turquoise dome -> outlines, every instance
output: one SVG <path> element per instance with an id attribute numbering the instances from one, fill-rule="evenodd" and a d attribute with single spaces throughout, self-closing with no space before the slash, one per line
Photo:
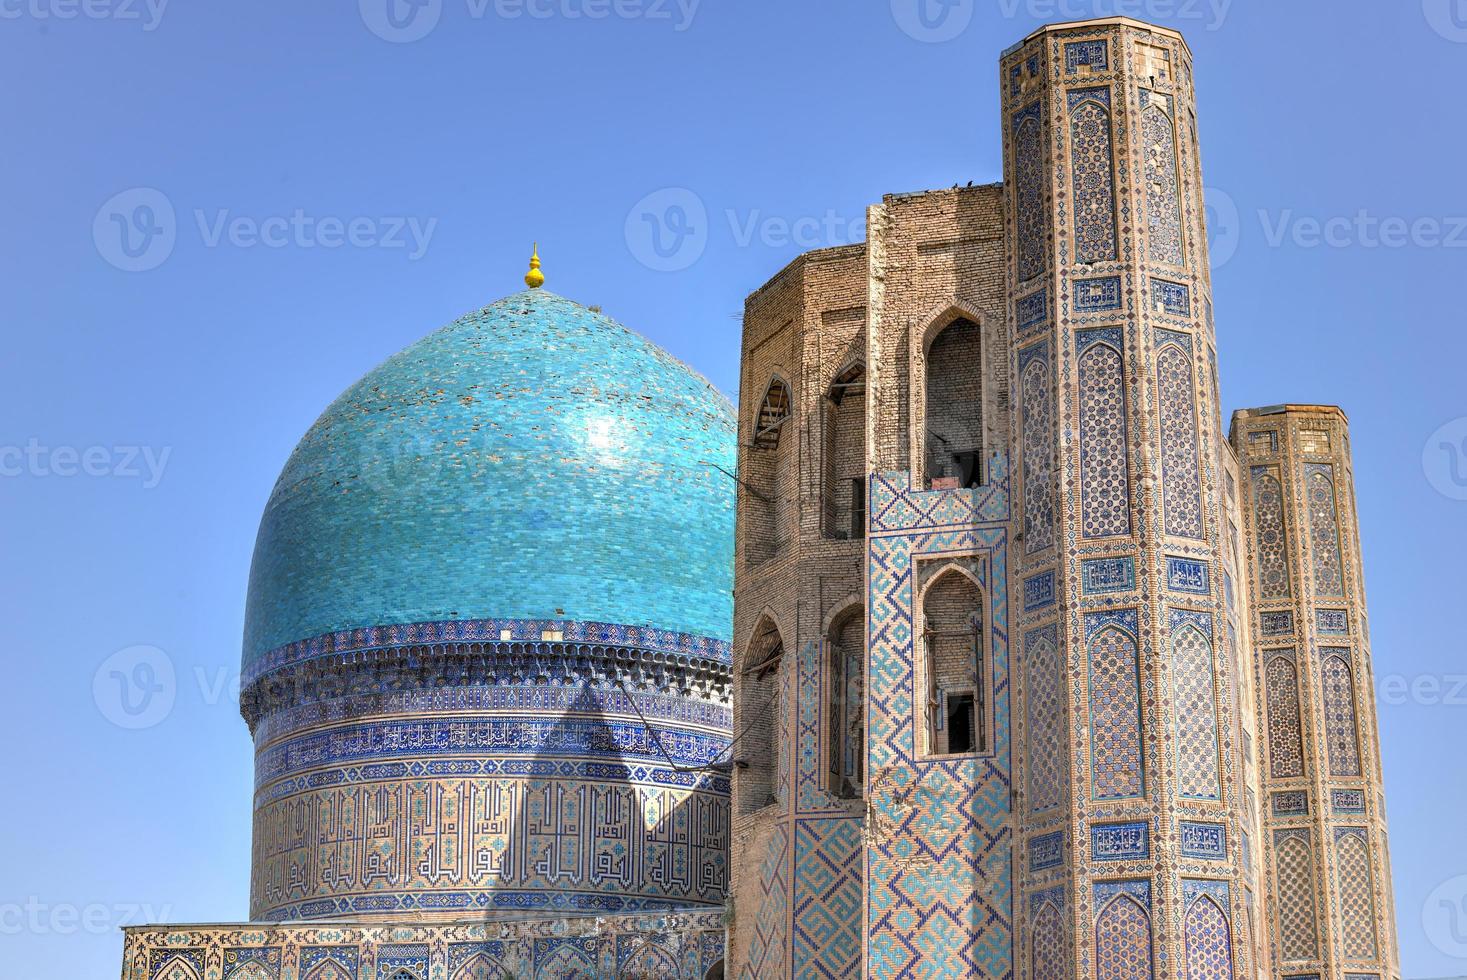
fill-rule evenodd
<path id="1" fill-rule="evenodd" d="M 342 631 L 385 626 L 503 620 L 614 624 L 686 634 L 725 646 L 731 635 L 735 441 L 734 408 L 707 381 L 650 342 L 597 312 L 543 290 L 531 289 L 464 316 L 386 361 L 339 397 L 303 437 L 273 489 L 259 530 L 250 577 L 243 654 L 246 679 L 279 658 L 271 652 Z"/>

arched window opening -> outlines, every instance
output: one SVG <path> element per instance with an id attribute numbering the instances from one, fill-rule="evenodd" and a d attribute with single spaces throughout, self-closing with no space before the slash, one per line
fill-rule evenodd
<path id="1" fill-rule="evenodd" d="M 754 432 L 746 457 L 746 471 L 743 486 L 746 493 L 746 532 L 744 536 L 746 563 L 755 564 L 772 558 L 783 548 L 789 533 L 786 501 L 794 498 L 794 439 L 784 434 L 791 415 L 791 397 L 789 388 L 782 379 L 775 377 L 769 384 L 754 423 Z"/>
<path id="2" fill-rule="evenodd" d="M 925 457 L 928 489 L 976 488 L 983 482 L 982 461 L 982 389 L 981 332 L 978 325 L 967 319 L 958 319 L 943 329 L 932 342 L 926 355 L 925 416 Z"/>
<path id="3" fill-rule="evenodd" d="M 927 697 L 927 733 L 929 754 L 937 755 L 969 754 L 986 750 L 986 706 L 981 594 L 973 579 L 953 569 L 943 574 L 926 589 L 922 605 Z"/>
<path id="4" fill-rule="evenodd" d="M 833 383 L 825 399 L 822 505 L 822 524 L 824 537 L 838 539 L 860 539 L 865 537 L 865 507 L 866 501 L 865 464 L 866 379 L 864 364 L 856 364 L 842 371 Z"/>
<path id="5" fill-rule="evenodd" d="M 776 625 L 767 616 L 756 628 L 748 649 L 742 674 L 739 718 L 740 742 L 734 749 L 735 765 L 738 771 L 738 805 L 740 813 L 750 813 L 777 802 L 778 777 L 784 745 L 781 729 L 782 710 L 780 684 L 780 669 L 784 651 L 782 638 Z"/>
<path id="6" fill-rule="evenodd" d="M 723 959 L 719 959 L 709 967 L 704 976 L 703 980 L 724 980 L 725 976 L 725 967 Z"/>
<path id="7" fill-rule="evenodd" d="M 830 793 L 840 799 L 857 799 L 864 795 L 864 760 L 865 644 L 863 611 L 858 607 L 844 614 L 833 622 L 827 634 L 829 673 L 829 719 L 828 768 Z"/>

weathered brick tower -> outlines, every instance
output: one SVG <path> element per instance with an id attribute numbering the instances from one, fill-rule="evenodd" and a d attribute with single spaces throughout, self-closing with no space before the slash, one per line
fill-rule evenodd
<path id="1" fill-rule="evenodd" d="M 736 754 L 728 964 L 736 977 L 970 977 L 1108 980 L 1384 980 L 1398 976 L 1363 605 L 1343 418 L 1331 408 L 1240 412 L 1231 444 L 1223 431 L 1190 52 L 1177 32 L 1117 18 L 1041 28 L 1001 57 L 1005 184 L 889 197 L 870 211 L 867 244 L 806 254 L 749 298 L 745 319 L 734 637 Z"/>

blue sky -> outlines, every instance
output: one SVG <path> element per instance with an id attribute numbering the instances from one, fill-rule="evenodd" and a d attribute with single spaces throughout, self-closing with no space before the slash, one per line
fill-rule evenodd
<path id="1" fill-rule="evenodd" d="M 1373 628 L 1404 974 L 1413 978 L 1467 974 L 1467 929 L 1441 906 L 1467 898 L 1467 791 L 1458 754 L 1467 737 L 1467 675 L 1459 619 L 1467 586 L 1467 479 L 1452 465 L 1467 443 L 1461 296 L 1467 247 L 1460 84 L 1467 61 L 1467 1 L 954 0 L 941 17 L 909 0 L 426 0 L 414 18 L 388 16 L 383 1 L 223 4 L 171 0 L 0 0 L 0 254 L 4 373 L 0 390 L 0 612 L 8 626 L 0 710 L 8 804 L 0 841 L 0 958 L 5 976 L 115 977 L 123 922 L 236 920 L 247 913 L 251 750 L 234 702 L 245 584 L 258 515 L 289 450 L 329 400 L 380 360 L 461 313 L 518 289 L 531 242 L 538 239 L 551 287 L 635 326 L 734 395 L 742 297 L 804 248 L 861 239 L 864 208 L 885 193 L 1000 179 L 997 54 L 1042 22 L 1123 12 L 1183 29 L 1195 50 L 1206 180 L 1215 208 L 1216 303 L 1225 407 L 1339 401 L 1351 415 Z M 119 702 L 115 672 L 165 692 L 145 705 Z"/>

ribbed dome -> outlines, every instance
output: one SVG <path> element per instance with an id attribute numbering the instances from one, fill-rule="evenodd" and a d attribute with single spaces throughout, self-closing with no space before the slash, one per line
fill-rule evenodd
<path id="1" fill-rule="evenodd" d="M 465 316 L 391 358 L 341 395 L 303 437 L 276 484 L 261 522 L 251 573 L 244 642 L 245 676 L 272 650 L 330 633 L 366 627 L 492 619 L 549 620 L 647 626 L 726 642 L 730 638 L 734 483 L 735 430 L 731 404 L 694 371 L 610 319 L 544 290 L 532 289 Z"/>

